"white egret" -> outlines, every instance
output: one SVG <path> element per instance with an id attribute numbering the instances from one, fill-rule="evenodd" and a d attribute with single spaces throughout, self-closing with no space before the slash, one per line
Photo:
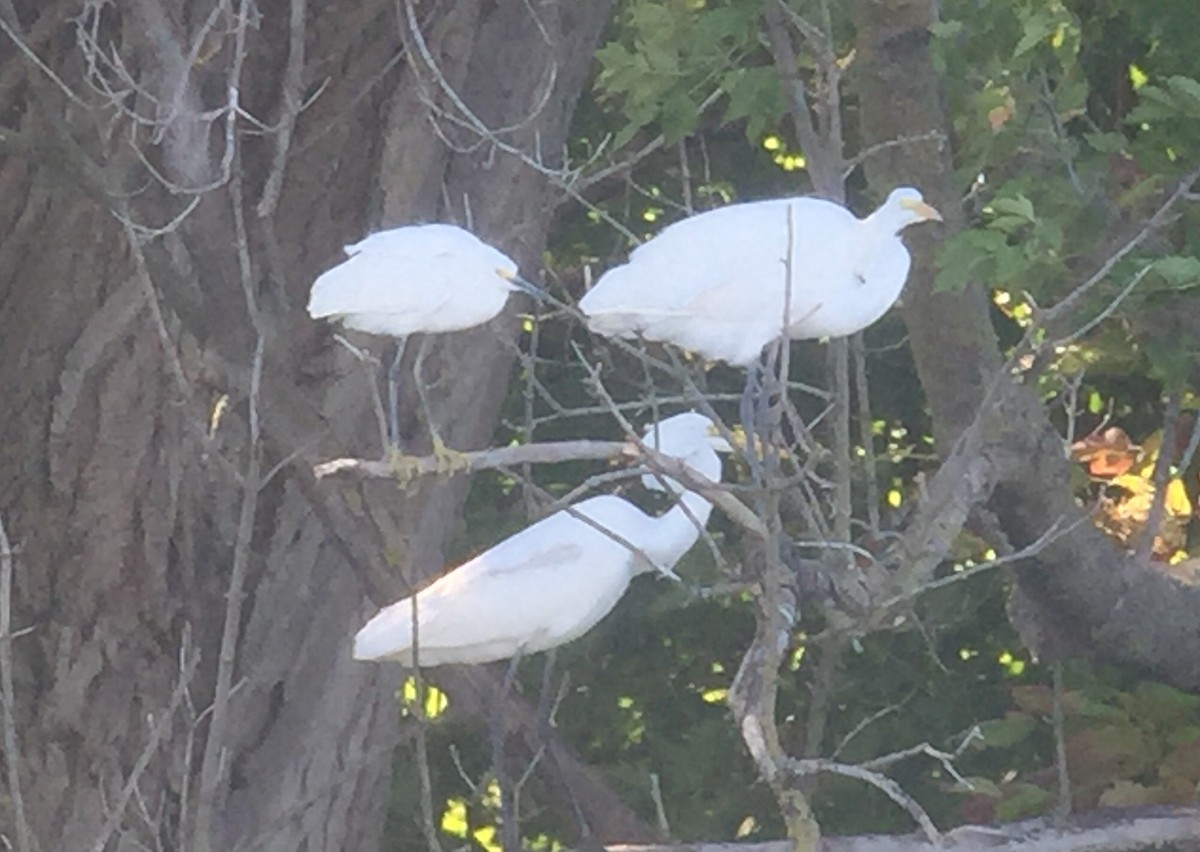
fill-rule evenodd
<path id="1" fill-rule="evenodd" d="M 334 318 L 353 329 L 400 338 L 416 333 L 447 332 L 469 328 L 486 322 L 501 312 L 510 293 L 521 288 L 513 282 L 519 269 L 513 260 L 460 227 L 441 223 L 400 227 L 371 234 L 360 242 L 344 247 L 349 259 L 320 275 L 312 287 L 308 309 L 313 318 Z"/>
<path id="2" fill-rule="evenodd" d="M 585 633 L 614 607 L 636 574 L 653 570 L 668 571 L 695 543 L 712 510 L 710 502 L 671 479 L 647 475 L 643 480 L 649 487 L 662 489 L 662 482 L 679 497 L 678 504 L 659 517 L 651 517 L 626 500 L 613 495 L 594 496 L 540 520 L 451 571 L 416 594 L 417 660 L 422 667 L 453 663 L 483 663 L 557 647 Z M 689 411 L 669 418 L 649 429 L 643 439 L 647 445 L 680 460 L 712 481 L 720 480 L 721 464 L 715 450 L 728 451 L 729 445 L 717 435 L 711 419 Z M 384 608 L 359 631 L 354 640 L 354 658 L 362 660 L 395 660 L 412 666 L 414 601 L 411 596 Z"/>
<path id="3" fill-rule="evenodd" d="M 397 375 L 405 337 L 415 333 L 439 333 L 467 329 L 489 321 L 502 311 L 511 292 L 535 290 L 518 277 L 518 266 L 512 259 L 460 227 L 440 223 L 400 227 L 371 234 L 360 242 L 344 247 L 348 259 L 319 276 L 312 287 L 307 311 L 314 318 L 332 318 L 353 329 L 400 339 L 389 376 L 389 408 L 392 445 L 398 443 L 396 401 Z M 436 429 L 431 429 L 438 444 Z"/>
<path id="4" fill-rule="evenodd" d="M 805 197 L 741 203 L 698 214 L 671 225 L 632 252 L 628 263 L 607 271 L 578 304 L 592 330 L 606 336 L 637 337 L 674 344 L 712 359 L 743 367 L 756 363 L 764 346 L 787 332 L 792 340 L 849 335 L 877 321 L 900 296 L 912 261 L 898 233 L 911 224 L 942 218 L 914 188 L 896 188 L 874 213 L 860 220 L 842 206 L 826 200 Z"/>

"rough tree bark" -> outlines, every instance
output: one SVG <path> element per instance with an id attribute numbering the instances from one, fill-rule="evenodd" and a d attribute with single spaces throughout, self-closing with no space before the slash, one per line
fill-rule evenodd
<path id="1" fill-rule="evenodd" d="M 555 189 L 513 149 L 554 162 L 610 3 L 419 3 L 409 26 L 407 3 L 201 2 L 160 0 L 115 5 L 0 0 L 6 47 L 0 65 L 0 446 L 0 515 L 17 550 L 13 624 L 33 631 L 12 642 L 20 754 L 16 755 L 33 842 L 42 849 L 133 848 L 136 843 L 193 849 L 370 849 L 378 846 L 396 727 L 391 676 L 349 661 L 349 639 L 370 608 L 403 592 L 398 572 L 414 581 L 439 565 L 467 486 L 461 479 L 400 494 L 395 487 L 317 485 L 310 464 L 328 456 L 379 451 L 363 370 L 302 312 L 312 277 L 339 258 L 341 245 L 380 225 L 419 220 L 466 223 L 535 271 Z M 450 446 L 476 448 L 490 436 L 514 357 L 512 315 L 489 327 L 436 341 L 424 363 L 435 415 Z M 225 650 L 230 696 L 203 776 L 231 579 L 238 564 L 244 579 L 237 644 Z M 483 140 L 462 107 L 498 134 Z M 262 430 L 258 448 L 250 444 L 252 409 Z M 569 766 L 580 785 L 595 784 L 582 766 Z M 232 124 L 231 102 L 247 113 Z M 261 345 L 261 378 L 251 369 Z"/>
<path id="2" fill-rule="evenodd" d="M 1000 382 L 982 422 L 987 449 L 975 471 L 992 495 L 988 503 L 1014 547 L 1021 548 L 1037 540 L 1055 520 L 1069 525 L 1081 512 L 1070 490 L 1068 462 L 1062 442 L 1034 391 L 996 373 L 1002 359 L 990 326 L 983 282 L 959 294 L 932 293 L 932 233 L 915 235 L 915 268 L 904 298 L 904 315 L 920 378 L 931 408 L 938 447 L 944 456 L 973 421 L 989 384 Z M 1123 554 L 1090 523 L 1082 523 L 1025 564 L 1017 574 L 1024 601 L 1038 613 L 1044 629 L 1053 625 L 1058 651 L 1082 651 L 1142 668 L 1184 689 L 1200 689 L 1200 587 L 1188 586 Z M 933 0 L 855 0 L 854 13 L 857 30 L 856 88 L 864 147 L 941 130 L 944 140 L 952 138 L 929 48 L 930 28 L 938 13 Z M 868 178 L 880 188 L 907 182 L 921 187 L 946 215 L 946 229 L 964 227 L 949 142 L 923 141 L 884 149 L 867 163 Z M 1115 235 L 1108 245 L 1120 246 L 1123 235 Z"/>

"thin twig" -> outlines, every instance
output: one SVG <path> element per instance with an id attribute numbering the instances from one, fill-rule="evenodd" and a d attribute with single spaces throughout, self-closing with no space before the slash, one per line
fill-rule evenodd
<path id="1" fill-rule="evenodd" d="M 764 17 L 770 49 L 791 107 L 790 111 L 797 139 L 808 162 L 808 170 L 818 195 L 840 203 L 845 197 L 841 163 L 842 153 L 840 146 L 834 150 L 830 145 L 831 138 L 820 136 L 813 122 L 804 81 L 800 76 L 798 60 L 783 15 L 784 4 L 778 0 L 764 0 Z"/>
<path id="2" fill-rule="evenodd" d="M 1038 538 L 1025 547 L 979 564 L 965 570 L 926 583 L 885 600 L 878 605 L 882 611 L 939 588 L 970 579 L 978 575 L 1012 563 L 1031 558 L 1043 551 L 1055 541 L 1071 533 L 1076 529 L 1090 521 L 1089 515 L 1083 515 L 1064 527 L 1061 518 L 1053 521 Z"/>
<path id="3" fill-rule="evenodd" d="M 1200 415 L 1196 415 L 1194 419 L 1192 431 L 1188 442 L 1179 462 L 1178 467 L 1181 473 L 1185 472 L 1190 466 L 1197 450 L 1200 445 Z"/>
<path id="4" fill-rule="evenodd" d="M 1056 816 L 1060 819 L 1064 819 L 1072 813 L 1071 786 L 1067 759 L 1063 696 L 1064 687 L 1062 665 L 1061 661 L 1055 661 L 1052 666 L 1053 687 L 1053 703 L 1052 716 L 1055 744 L 1055 766 L 1058 784 L 1059 800 L 1055 809 Z"/>
<path id="5" fill-rule="evenodd" d="M 886 776 L 859 766 L 844 764 L 822 759 L 788 760 L 787 769 L 794 774 L 803 777 L 821 773 L 828 773 L 856 779 L 869 784 L 880 790 L 910 815 L 931 844 L 940 844 L 940 834 L 929 815 L 914 798 L 910 795 L 894 780 Z"/>
<path id="6" fill-rule="evenodd" d="M 4 745 L 10 803 L 15 823 L 18 852 L 33 852 L 35 844 L 27 822 L 20 779 L 21 755 L 14 715 L 15 693 L 13 680 L 12 629 L 11 625 L 12 603 L 12 585 L 14 561 L 9 539 L 2 518 L 0 518 L 0 694 L 3 700 Z"/>
<path id="7" fill-rule="evenodd" d="M 282 187 L 291 141 L 297 118 L 302 107 L 303 71 L 304 73 L 307 0 L 291 0 L 290 4 L 288 57 L 283 76 L 282 87 L 283 114 L 279 123 L 270 173 L 264 186 L 256 212 L 261 219 L 274 214 Z"/>
<path id="8" fill-rule="evenodd" d="M 428 687 L 423 680 L 416 655 L 417 651 L 416 635 L 417 621 L 415 616 L 416 596 L 413 595 L 414 616 L 413 620 L 414 638 L 414 656 L 415 702 L 417 706 L 414 712 L 417 722 L 415 737 L 415 750 L 420 790 L 420 805 L 422 830 L 429 852 L 443 852 L 436 824 L 426 731 L 428 721 L 425 712 L 425 704 Z"/>
<path id="9" fill-rule="evenodd" d="M 1180 416 L 1182 393 L 1179 389 L 1170 394 L 1163 420 L 1162 435 L 1153 472 L 1153 482 L 1154 492 L 1145 528 L 1136 548 L 1135 559 L 1140 563 L 1144 563 L 1151 558 L 1155 541 L 1165 513 L 1167 490 L 1172 471 L 1175 437 L 1174 433 Z"/>
<path id="10" fill-rule="evenodd" d="M 1188 173 L 1180 180 L 1175 189 L 1151 216 L 1146 220 L 1138 231 L 1109 256 L 1093 274 L 1053 307 L 1046 310 L 1036 317 L 1035 327 L 1052 328 L 1054 323 L 1064 318 L 1087 293 L 1107 277 L 1116 265 L 1166 222 L 1168 216 L 1178 202 L 1183 200 L 1200 177 L 1200 167 Z"/>
<path id="11" fill-rule="evenodd" d="M 835 482 L 833 532 L 836 539 L 842 542 L 851 542 L 852 500 L 852 481 L 850 427 L 849 421 L 850 411 L 849 347 L 847 339 L 838 339 L 830 342 L 828 351 L 830 364 L 831 384 L 835 390 L 832 420 L 833 452 L 836 475 Z"/>
<path id="12" fill-rule="evenodd" d="M 248 403 L 248 456 L 228 590 L 212 706 L 212 714 L 200 769 L 201 776 L 197 812 L 195 841 L 198 852 L 207 852 L 213 845 L 213 819 L 219 805 L 217 799 L 226 761 L 226 742 L 234 668 L 236 664 L 241 625 L 241 614 L 256 519 L 261 482 L 261 430 L 259 404 L 266 338 L 256 299 L 244 214 L 244 203 L 240 170 L 235 169 L 230 183 L 231 203 L 236 234 L 235 240 L 241 281 L 247 314 L 256 332 L 256 343 L 251 367 Z M 239 29 L 245 29 L 247 7 L 242 4 Z M 232 90 L 230 98 L 237 99 L 236 90 Z"/>
<path id="13" fill-rule="evenodd" d="M 858 403 L 859 437 L 863 451 L 863 466 L 866 491 L 866 504 L 869 530 L 872 535 L 878 535 L 880 530 L 880 516 L 878 474 L 874 444 L 874 434 L 866 367 L 866 355 L 861 332 L 853 335 L 850 342 L 855 368 L 855 390 Z"/>
<path id="14" fill-rule="evenodd" d="M 1143 279 L 1153 268 L 1153 264 L 1147 264 L 1131 277 L 1128 283 L 1116 297 L 1112 300 L 1098 314 L 1076 330 L 1064 337 L 1056 338 L 1053 342 L 1056 348 L 1065 346 L 1083 337 L 1111 316 Z"/>

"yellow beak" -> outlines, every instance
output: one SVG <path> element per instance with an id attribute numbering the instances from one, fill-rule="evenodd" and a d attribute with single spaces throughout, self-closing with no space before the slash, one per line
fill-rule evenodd
<path id="1" fill-rule="evenodd" d="M 903 207 L 914 212 L 922 221 L 944 221 L 941 215 L 934 207 L 923 201 L 916 201 L 904 199 L 899 202 Z"/>

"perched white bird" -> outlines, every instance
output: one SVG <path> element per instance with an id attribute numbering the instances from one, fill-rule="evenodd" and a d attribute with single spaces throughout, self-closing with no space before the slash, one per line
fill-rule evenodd
<path id="1" fill-rule="evenodd" d="M 500 313 L 510 293 L 521 288 L 514 280 L 519 269 L 513 260 L 464 229 L 448 224 L 409 225 L 375 233 L 345 248 L 349 259 L 322 274 L 312 286 L 308 310 L 311 317 L 340 319 L 348 328 L 400 338 L 416 333 L 437 333 L 466 329 L 486 322 Z"/>
<path id="2" fill-rule="evenodd" d="M 647 474 L 643 482 L 661 490 L 663 481 L 680 498 L 676 506 L 655 518 L 614 494 L 592 497 L 542 519 L 449 572 L 416 594 L 417 660 L 422 667 L 455 663 L 483 663 L 554 648 L 584 634 L 614 607 L 635 575 L 649 570 L 669 570 L 695 543 L 713 508 L 708 501 L 671 480 Z M 646 431 L 645 444 L 682 461 L 698 473 L 718 482 L 722 466 L 715 450 L 728 451 L 729 445 L 717 435 L 712 420 L 690 411 L 667 419 Z M 353 656 L 360 660 L 393 660 L 413 665 L 413 597 L 408 597 L 379 611 L 355 636 Z"/>
<path id="3" fill-rule="evenodd" d="M 349 258 L 318 277 L 311 290 L 308 312 L 315 319 L 332 317 L 351 329 L 398 338 L 398 346 L 388 374 L 389 444 L 398 447 L 398 394 L 399 370 L 406 336 L 416 333 L 439 333 L 467 329 L 489 321 L 502 311 L 510 293 L 520 290 L 539 296 L 540 291 L 520 278 L 516 262 L 462 228 L 447 224 L 409 225 L 379 232 L 344 248 Z M 429 423 L 436 453 L 448 456 L 434 423 Z M 424 403 L 424 386 L 418 381 L 418 390 Z"/>
<path id="4" fill-rule="evenodd" d="M 914 188 L 896 188 L 881 207 L 862 221 L 837 203 L 815 198 L 789 198 L 737 204 L 702 213 L 671 225 L 632 253 L 629 262 L 606 272 L 578 304 L 593 331 L 609 336 L 638 337 L 675 344 L 709 358 L 742 367 L 756 362 L 764 346 L 787 330 L 792 340 L 849 335 L 877 321 L 899 297 L 910 268 L 910 256 L 898 233 L 909 225 L 942 217 Z M 790 289 L 785 272 L 791 260 Z"/>

